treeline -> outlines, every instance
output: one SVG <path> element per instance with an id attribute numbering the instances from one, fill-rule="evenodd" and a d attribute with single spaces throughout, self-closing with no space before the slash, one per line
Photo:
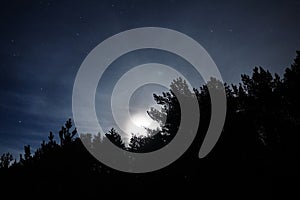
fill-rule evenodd
<path id="1" fill-rule="evenodd" d="M 87 133 L 78 136 L 76 128 L 72 129 L 72 120 L 68 120 L 58 133 L 59 143 L 55 139 L 55 135 L 51 131 L 47 141 L 43 141 L 38 149 L 32 153 L 29 145 L 24 147 L 24 153 L 18 160 L 14 159 L 10 153 L 5 153 L 1 156 L 0 165 L 0 175 L 7 183 L 5 189 L 18 188 L 25 190 L 32 187 L 34 191 L 47 193 L 52 186 L 57 193 L 67 194 L 77 188 L 76 193 L 96 195 L 99 187 L 104 188 L 105 191 L 114 191 L 116 185 L 124 190 L 133 190 L 148 191 L 147 187 L 161 188 L 165 187 L 178 188 L 192 188 L 200 180 L 211 181 L 211 177 L 217 177 L 219 181 L 223 177 L 240 180 L 248 180 L 258 175 L 270 177 L 289 174 L 299 174 L 300 146 L 299 128 L 300 124 L 299 92 L 300 82 L 300 51 L 297 51 L 297 55 L 291 67 L 287 68 L 282 78 L 277 74 L 273 74 L 261 67 L 255 67 L 251 76 L 247 75 L 241 75 L 241 82 L 237 85 L 225 85 L 227 100 L 227 115 L 223 131 L 219 140 L 212 152 L 205 158 L 201 160 L 197 156 L 210 121 L 211 109 L 209 91 L 209 87 L 216 89 L 220 88 L 220 82 L 212 78 L 210 82 L 203 86 L 190 91 L 185 81 L 180 78 L 172 81 L 170 91 L 160 94 L 154 94 L 155 101 L 162 106 L 161 110 L 151 109 L 148 113 L 151 118 L 161 124 L 161 128 L 156 130 L 147 130 L 148 134 L 144 136 L 133 136 L 127 147 L 118 133 L 113 127 L 103 138 L 100 134 L 93 136 Z M 90 154 L 82 143 L 83 140 L 87 148 L 96 150 L 98 145 L 103 145 L 109 140 L 119 147 L 128 151 L 140 153 L 154 151 L 168 144 L 175 136 L 180 124 L 180 105 L 175 93 L 187 98 L 191 97 L 192 93 L 196 94 L 201 112 L 197 136 L 188 150 L 176 162 L 165 168 L 155 172 L 144 174 L 129 174 L 116 171 L 100 163 Z M 256 184 L 266 188 L 273 187 L 268 183 L 261 182 Z"/>

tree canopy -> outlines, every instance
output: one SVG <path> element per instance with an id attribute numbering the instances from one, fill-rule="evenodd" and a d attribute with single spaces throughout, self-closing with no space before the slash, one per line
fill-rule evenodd
<path id="1" fill-rule="evenodd" d="M 198 159 L 197 155 L 207 130 L 211 115 L 209 88 L 219 88 L 222 83 L 212 77 L 208 83 L 198 88 L 189 89 L 185 80 L 178 78 L 171 83 L 169 91 L 153 95 L 154 100 L 161 106 L 160 110 L 152 108 L 147 112 L 151 118 L 159 123 L 161 127 L 156 130 L 147 129 L 147 136 L 132 135 L 129 145 L 126 145 L 121 136 L 115 128 L 111 128 L 104 136 L 85 133 L 78 134 L 76 128 L 73 128 L 72 120 L 68 119 L 57 134 L 50 131 L 47 141 L 42 141 L 40 147 L 33 151 L 30 145 L 24 145 L 24 154 L 21 154 L 19 159 L 14 159 L 10 153 L 4 153 L 0 160 L 0 173 L 1 181 L 5 182 L 2 190 L 11 190 L 15 189 L 26 192 L 33 190 L 42 194 L 81 194 L 97 195 L 99 187 L 106 191 L 118 191 L 116 184 L 126 191 L 154 189 L 164 191 L 164 187 L 175 189 L 189 187 L 202 181 L 210 182 L 211 177 L 221 177 L 232 178 L 247 184 L 247 181 L 257 175 L 269 176 L 288 173 L 293 174 L 299 174 L 300 142 L 299 130 L 300 122 L 300 113 L 298 89 L 300 85 L 300 51 L 297 51 L 297 55 L 291 67 L 287 68 L 281 78 L 278 74 L 273 74 L 261 67 L 255 67 L 251 75 L 241 74 L 241 82 L 237 85 L 224 84 L 227 98 L 227 113 L 225 125 L 220 139 L 211 153 L 203 160 Z M 96 149 L 110 140 L 115 145 L 124 150 L 139 153 L 151 152 L 161 148 L 170 143 L 175 136 L 180 124 L 181 116 L 180 105 L 178 101 L 178 94 L 190 99 L 191 94 L 195 94 L 197 98 L 201 112 L 197 136 L 188 150 L 175 162 L 164 169 L 148 174 L 128 174 L 116 171 L 97 161 L 85 148 Z M 239 183 L 234 186 L 239 187 Z"/>

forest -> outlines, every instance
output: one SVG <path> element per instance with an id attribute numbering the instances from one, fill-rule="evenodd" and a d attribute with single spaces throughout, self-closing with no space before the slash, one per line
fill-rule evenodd
<path id="1" fill-rule="evenodd" d="M 147 130 L 148 134 L 144 136 L 133 135 L 127 146 L 114 126 L 102 138 L 100 134 L 93 136 L 88 133 L 78 133 L 71 119 L 68 119 L 58 132 L 45 133 L 45 139 L 37 149 L 33 152 L 29 143 L 24 146 L 24 153 L 18 158 L 14 158 L 10 152 L 2 152 L 0 163 L 1 191 L 12 196 L 19 194 L 30 197 L 57 197 L 61 196 L 74 197 L 81 195 L 88 197 L 94 197 L 106 193 L 112 196 L 121 195 L 125 197 L 144 197 L 148 194 L 157 195 L 161 193 L 168 195 L 182 193 L 188 196 L 195 194 L 199 196 L 213 196 L 217 193 L 230 197 L 241 194 L 248 197 L 257 195 L 269 197 L 280 191 L 285 186 L 290 187 L 290 180 L 299 177 L 300 162 L 300 104 L 299 90 L 300 84 L 300 51 L 297 51 L 292 65 L 286 69 L 283 75 L 273 74 L 261 67 L 255 67 L 251 75 L 241 74 L 241 82 L 237 85 L 224 83 L 227 100 L 227 111 L 225 124 L 220 138 L 213 150 L 203 159 L 198 159 L 198 154 L 209 124 L 211 111 L 209 87 L 218 88 L 220 82 L 213 78 L 206 84 L 190 91 L 185 80 L 178 78 L 171 83 L 170 90 L 159 94 L 152 94 L 156 103 L 162 106 L 161 110 L 152 109 L 147 113 L 152 119 L 163 125 L 160 130 Z M 189 149 L 176 161 L 170 165 L 157 171 L 138 174 L 121 172 L 113 169 L 99 162 L 89 152 L 110 141 L 118 147 L 130 152 L 141 153 L 154 151 L 165 146 L 175 137 L 180 121 L 180 107 L 175 93 L 188 98 L 193 92 L 197 97 L 201 113 L 197 135 Z M 82 142 L 90 144 L 87 150 Z M 139 191 L 144 194 L 138 196 Z"/>

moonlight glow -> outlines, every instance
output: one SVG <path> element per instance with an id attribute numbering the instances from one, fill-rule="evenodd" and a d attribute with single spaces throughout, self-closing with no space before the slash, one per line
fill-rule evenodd
<path id="1" fill-rule="evenodd" d="M 147 135 L 146 127 L 147 128 L 153 129 L 157 129 L 159 126 L 159 124 L 155 121 L 150 118 L 146 112 L 141 112 L 131 115 L 130 119 L 128 121 L 127 119 L 126 128 L 126 134 L 129 138 L 133 135 Z"/>
<path id="2" fill-rule="evenodd" d="M 145 115 L 139 114 L 135 115 L 134 115 L 131 120 L 132 120 L 135 125 L 139 127 L 143 127 L 148 128 L 150 126 L 152 119 L 149 117 Z"/>

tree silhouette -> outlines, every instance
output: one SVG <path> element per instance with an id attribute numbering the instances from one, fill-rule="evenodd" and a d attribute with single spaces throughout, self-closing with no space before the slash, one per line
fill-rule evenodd
<path id="1" fill-rule="evenodd" d="M 290 116 L 294 122 L 295 126 L 299 127 L 300 121 L 300 107 L 299 102 L 300 98 L 297 91 L 299 90 L 300 80 L 300 51 L 297 51 L 297 55 L 295 59 L 294 58 L 294 62 L 291 66 L 291 68 L 287 68 L 284 75 L 284 82 L 283 84 L 284 90 L 282 91 L 284 95 L 283 94 L 284 99 L 286 102 L 286 108 L 290 114 Z"/>
<path id="2" fill-rule="evenodd" d="M 77 129 L 75 128 L 71 133 L 70 130 L 72 126 L 72 122 L 70 118 L 65 124 L 65 126 L 62 126 L 61 130 L 59 131 L 59 135 L 62 147 L 64 145 L 70 144 L 73 138 L 77 133 Z"/>
<path id="3" fill-rule="evenodd" d="M 24 146 L 24 150 L 25 154 L 24 153 L 25 160 L 27 160 L 31 159 L 31 154 L 30 145 L 26 145 L 28 146 Z"/>
<path id="4" fill-rule="evenodd" d="M 112 142 L 112 143 L 120 148 L 125 149 L 125 144 L 121 138 L 120 134 L 116 132 L 117 131 L 113 128 L 111 128 L 109 132 L 104 135 Z"/>
<path id="5" fill-rule="evenodd" d="M 4 169 L 8 169 L 10 165 L 13 160 L 13 158 L 12 154 L 8 153 L 4 153 L 4 155 L 3 153 L 0 159 L 0 168 Z"/>
<path id="6" fill-rule="evenodd" d="M 12 164 L 13 158 L 10 153 L 2 154 L 0 161 L 0 169 L 1 181 L 6 184 L 0 188 L 4 191 L 9 190 L 25 191 L 22 195 L 32 190 L 36 193 L 53 195 L 55 197 L 62 194 L 68 196 L 83 194 L 93 196 L 99 195 L 99 188 L 103 188 L 102 192 L 107 192 L 111 194 L 114 192 L 143 191 L 149 192 L 149 188 L 155 188 L 155 191 L 191 191 L 192 185 L 203 188 L 217 184 L 211 180 L 225 181 L 221 188 L 232 190 L 233 186 L 226 181 L 231 180 L 237 181 L 233 188 L 246 188 L 253 192 L 257 188 L 266 188 L 273 184 L 265 180 L 273 180 L 272 176 L 280 176 L 286 173 L 299 175 L 299 162 L 300 154 L 299 145 L 300 137 L 299 133 L 300 123 L 299 96 L 297 92 L 300 85 L 300 52 L 297 50 L 297 55 L 291 67 L 287 68 L 282 78 L 277 74 L 273 74 L 261 67 L 255 67 L 250 75 L 241 75 L 241 82 L 237 85 L 226 85 L 213 78 L 206 84 L 198 88 L 189 89 L 187 83 L 181 78 L 174 80 L 169 91 L 152 95 L 157 104 L 161 105 L 161 109 L 151 108 L 147 114 L 161 125 L 157 130 L 147 129 L 147 135 L 143 136 L 133 135 L 127 147 L 119 133 L 113 128 L 103 136 L 99 132 L 96 136 L 88 133 L 81 133 L 80 139 L 76 137 L 77 132 L 76 128 L 72 129 L 72 122 L 69 118 L 58 134 L 51 132 L 46 137 L 47 141 L 42 141 L 41 146 L 31 153 L 30 145 L 24 145 L 24 154 L 20 154 L 20 159 Z M 112 169 L 97 161 L 87 150 L 98 151 L 101 145 L 107 145 L 109 140 L 115 145 L 125 150 L 137 153 L 144 153 L 154 151 L 167 145 L 176 135 L 181 119 L 180 105 L 178 99 L 183 98 L 189 99 L 194 94 L 196 95 L 201 112 L 198 131 L 195 139 L 187 151 L 175 162 L 165 168 L 152 173 L 138 174 L 127 174 Z M 225 124 L 220 138 L 213 150 L 203 159 L 198 159 L 199 150 L 211 119 L 211 106 L 210 91 L 221 91 L 220 88 L 225 88 L 227 100 L 227 112 Z M 255 180 L 255 189 L 249 180 Z M 57 136 L 61 142 L 54 141 Z"/>

